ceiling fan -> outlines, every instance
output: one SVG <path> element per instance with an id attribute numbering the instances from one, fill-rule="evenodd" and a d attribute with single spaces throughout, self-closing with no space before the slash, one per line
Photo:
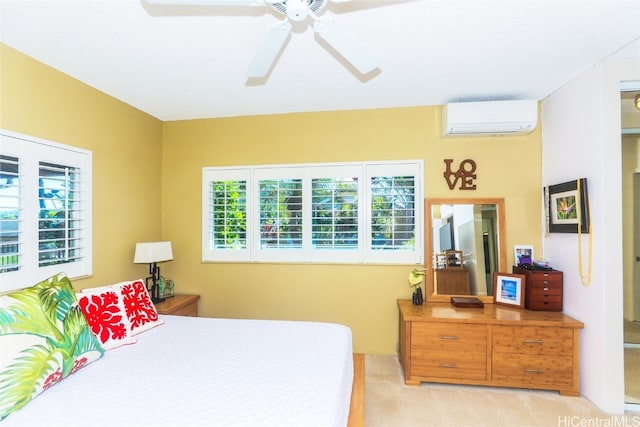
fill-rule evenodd
<path id="1" fill-rule="evenodd" d="M 316 14 L 324 9 L 328 1 L 335 3 L 345 3 L 353 0 L 142 0 L 150 5 L 221 6 L 247 6 L 260 7 L 268 5 L 279 13 L 285 15 L 284 19 L 272 25 L 266 38 L 258 50 L 246 73 L 247 78 L 262 78 L 266 76 L 273 65 L 278 55 L 290 37 L 292 26 L 292 22 L 297 23 L 311 19 L 315 33 L 355 68 L 360 73 L 364 75 L 374 70 L 378 67 L 376 60 L 369 52 L 367 48 L 359 42 L 347 31 L 342 28 L 330 17 L 322 17 Z"/>

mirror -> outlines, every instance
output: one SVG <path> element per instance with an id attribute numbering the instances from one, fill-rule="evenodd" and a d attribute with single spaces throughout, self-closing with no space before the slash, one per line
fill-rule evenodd
<path id="1" fill-rule="evenodd" d="M 452 296 L 474 296 L 486 303 L 493 303 L 492 280 L 493 272 L 506 272 L 506 235 L 504 198 L 443 198 L 425 200 L 425 256 L 426 278 L 426 300 L 448 302 Z"/>

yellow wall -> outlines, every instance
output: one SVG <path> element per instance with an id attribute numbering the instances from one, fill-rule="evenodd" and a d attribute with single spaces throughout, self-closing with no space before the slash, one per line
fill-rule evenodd
<path id="1" fill-rule="evenodd" d="M 440 137 L 441 107 L 416 107 L 411 108 L 290 114 L 168 122 L 164 122 L 163 191 L 164 209 L 163 236 L 173 242 L 175 261 L 164 264 L 164 274 L 175 279 L 178 291 L 201 293 L 200 311 L 206 316 L 317 320 L 341 322 L 353 328 L 355 351 L 371 353 L 395 353 L 397 340 L 397 298 L 410 298 L 411 290 L 406 282 L 410 266 L 369 266 L 229 263 L 201 263 L 201 175 L 203 166 L 217 166 L 370 160 L 425 159 L 425 197 L 506 197 L 508 262 L 513 263 L 513 244 L 532 244 L 539 255 L 541 241 L 540 130 L 523 137 L 444 139 Z M 453 158 L 455 165 L 468 158 L 477 162 L 477 191 L 449 190 L 443 175 L 445 158 Z"/>
<path id="2" fill-rule="evenodd" d="M 93 154 L 93 277 L 73 281 L 76 288 L 103 285 L 147 275 L 147 267 L 132 264 L 135 242 L 159 239 L 161 235 L 161 157 L 162 125 L 160 121 L 20 53 L 0 43 L 0 128 L 91 150 Z"/>
<path id="3" fill-rule="evenodd" d="M 73 282 L 80 287 L 95 286 L 146 275 L 145 267 L 132 264 L 134 242 L 161 239 L 172 240 L 175 260 L 162 265 L 162 274 L 175 280 L 178 292 L 201 293 L 200 312 L 206 316 L 214 316 L 332 321 L 346 324 L 353 329 L 355 351 L 371 353 L 395 353 L 397 338 L 396 298 L 409 298 L 411 292 L 406 279 L 411 266 L 376 266 L 222 263 L 201 264 L 201 167 L 208 166 L 364 160 L 425 159 L 425 196 L 430 197 L 506 197 L 508 263 L 513 262 L 513 244 L 532 244 L 541 257 L 541 153 L 540 128 L 525 137 L 442 139 L 440 135 L 441 107 L 430 107 L 293 114 L 168 122 L 164 123 L 0 44 L 0 127 L 92 150 L 94 163 L 94 277 Z M 468 157 L 477 162 L 477 191 L 449 190 L 443 176 L 445 158 L 453 158 L 456 165 Z"/>

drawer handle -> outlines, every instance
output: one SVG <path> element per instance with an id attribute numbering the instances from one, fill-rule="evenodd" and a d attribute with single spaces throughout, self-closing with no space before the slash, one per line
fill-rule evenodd
<path id="1" fill-rule="evenodd" d="M 456 336 L 444 335 L 440 335 L 439 337 L 440 339 L 449 340 L 456 340 L 459 338 Z"/>
<path id="2" fill-rule="evenodd" d="M 439 366 L 439 367 L 444 368 L 456 369 L 459 367 L 455 364 L 440 363 Z"/>
<path id="3" fill-rule="evenodd" d="M 522 343 L 527 344 L 544 344 L 544 340 L 528 339 L 526 339 L 522 341 L 524 342 Z"/>
<path id="4" fill-rule="evenodd" d="M 532 369 L 526 368 L 525 367 L 524 372 L 531 373 L 544 373 L 544 370 L 538 369 Z"/>

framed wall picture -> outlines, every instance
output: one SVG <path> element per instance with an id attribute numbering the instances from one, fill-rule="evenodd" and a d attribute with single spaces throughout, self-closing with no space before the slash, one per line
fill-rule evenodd
<path id="1" fill-rule="evenodd" d="M 547 200 L 549 232 L 562 233 L 577 233 L 579 224 L 581 233 L 589 233 L 589 210 L 587 184 L 586 178 L 582 178 L 577 180 L 549 186 Z M 578 211 L 579 210 L 580 218 L 578 218 Z"/>
<path id="2" fill-rule="evenodd" d="M 512 306 L 520 308 L 524 308 L 525 284 L 525 276 L 518 274 L 512 274 L 497 272 L 493 272 L 493 302 L 496 304 L 500 304 Z"/>
<path id="3" fill-rule="evenodd" d="M 514 255 L 515 265 L 519 266 L 527 264 L 533 264 L 534 256 L 534 251 L 533 246 L 529 245 L 514 245 Z"/>

